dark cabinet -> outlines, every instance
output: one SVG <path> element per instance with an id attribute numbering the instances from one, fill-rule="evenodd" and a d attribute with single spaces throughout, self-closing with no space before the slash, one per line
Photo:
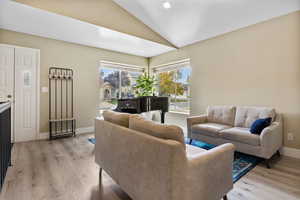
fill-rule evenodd
<path id="1" fill-rule="evenodd" d="M 12 148 L 11 139 L 11 108 L 9 107 L 0 112 L 0 191 L 1 191 L 4 181 L 7 170 L 10 165 L 11 159 L 11 146 Z"/>

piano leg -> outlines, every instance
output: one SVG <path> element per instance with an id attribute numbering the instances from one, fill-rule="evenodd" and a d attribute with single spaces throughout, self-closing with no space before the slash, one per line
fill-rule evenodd
<path id="1" fill-rule="evenodd" d="M 165 123 L 165 112 L 161 111 L 161 123 Z"/>

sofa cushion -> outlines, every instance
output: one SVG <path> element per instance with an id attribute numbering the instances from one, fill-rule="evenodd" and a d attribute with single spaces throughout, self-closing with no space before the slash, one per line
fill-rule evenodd
<path id="1" fill-rule="evenodd" d="M 209 106 L 207 110 L 207 118 L 208 122 L 215 123 L 219 123 L 227 125 L 233 126 L 235 117 L 236 109 L 234 106 Z"/>
<path id="2" fill-rule="evenodd" d="M 115 124 L 126 127 L 128 128 L 129 126 L 129 118 L 130 114 L 117 112 L 111 111 L 104 111 L 103 114 L 102 114 L 105 121 L 108 121 Z"/>
<path id="3" fill-rule="evenodd" d="M 242 143 L 251 145 L 255 146 L 259 146 L 260 144 L 260 138 L 258 135 L 252 134 L 251 133 L 249 128 L 234 127 L 234 128 L 227 129 L 220 131 L 220 137 L 230 140 L 235 141 Z"/>
<path id="4" fill-rule="evenodd" d="M 129 120 L 129 128 L 138 131 L 148 134 L 152 136 L 157 137 L 163 139 L 167 139 L 174 140 L 180 142 L 183 146 L 185 149 L 185 143 L 183 130 L 179 127 L 175 125 L 170 125 L 162 124 L 152 121 L 144 119 L 142 116 L 136 115 L 130 115 Z"/>
<path id="5" fill-rule="evenodd" d="M 273 122 L 276 116 L 275 109 L 266 107 L 254 107 L 238 106 L 236 110 L 235 121 L 234 126 L 237 127 L 241 127 L 250 128 L 254 121 L 260 118 L 266 118 L 271 117 Z"/>
<path id="6" fill-rule="evenodd" d="M 203 123 L 201 124 L 196 124 L 191 127 L 192 131 L 192 133 L 200 134 L 213 137 L 218 137 L 219 133 L 219 131 L 230 128 L 233 128 L 230 126 L 221 124 L 213 123 Z"/>

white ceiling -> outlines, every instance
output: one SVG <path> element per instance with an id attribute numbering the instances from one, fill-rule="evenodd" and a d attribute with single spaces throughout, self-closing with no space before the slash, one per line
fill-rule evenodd
<path id="1" fill-rule="evenodd" d="M 39 9 L 8 0 L 0 0 L 0 28 L 39 36 L 49 38 L 75 43 L 95 47 L 131 54 L 146 57 L 151 57 L 173 50 L 174 48 L 150 41 L 126 34 L 115 31 L 88 23 Z"/>
<path id="2" fill-rule="evenodd" d="M 287 14 L 294 11 L 300 10 L 300 0 L 113 0 L 118 4 L 142 21 L 151 28 L 177 47 L 181 47 L 203 40 L 244 27 L 254 24 L 279 16 Z M 163 3 L 168 1 L 171 5 L 171 9 L 167 9 L 163 8 Z"/>

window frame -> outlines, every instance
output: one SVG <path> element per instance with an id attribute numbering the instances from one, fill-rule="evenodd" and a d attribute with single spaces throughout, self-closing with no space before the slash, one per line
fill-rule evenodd
<path id="1" fill-rule="evenodd" d="M 100 61 L 97 68 L 98 78 L 99 81 L 101 69 L 103 68 L 115 70 L 118 70 L 119 76 L 119 87 L 118 85 L 119 90 L 119 94 L 117 97 L 117 99 L 122 98 L 122 71 L 132 72 L 136 72 L 145 73 L 146 68 L 141 66 L 128 64 L 120 63 L 109 61 L 101 60 L 103 61 Z M 97 108 L 97 110 L 101 111 L 104 110 L 110 109 L 111 108 L 105 107 L 101 107 L 99 104 Z M 101 88 L 102 87 L 98 81 L 99 87 L 99 88 Z M 102 99 L 97 100 L 101 103 Z M 100 99 L 100 96 L 99 97 Z"/>
<path id="2" fill-rule="evenodd" d="M 167 63 L 160 65 L 152 67 L 152 74 L 156 76 L 160 73 L 167 72 L 175 71 L 175 82 L 177 82 L 178 81 L 177 76 L 178 76 L 176 72 L 182 68 L 189 67 L 191 71 L 191 75 L 192 73 L 192 69 L 190 61 L 190 59 L 183 59 L 185 60 L 181 60 L 173 62 Z M 191 111 L 191 82 L 189 82 L 188 85 L 188 93 L 187 97 L 188 105 L 188 110 L 187 112 L 183 112 L 175 110 L 169 110 L 170 113 L 183 114 L 189 115 Z M 175 102 L 178 96 L 179 95 L 175 95 Z"/>

